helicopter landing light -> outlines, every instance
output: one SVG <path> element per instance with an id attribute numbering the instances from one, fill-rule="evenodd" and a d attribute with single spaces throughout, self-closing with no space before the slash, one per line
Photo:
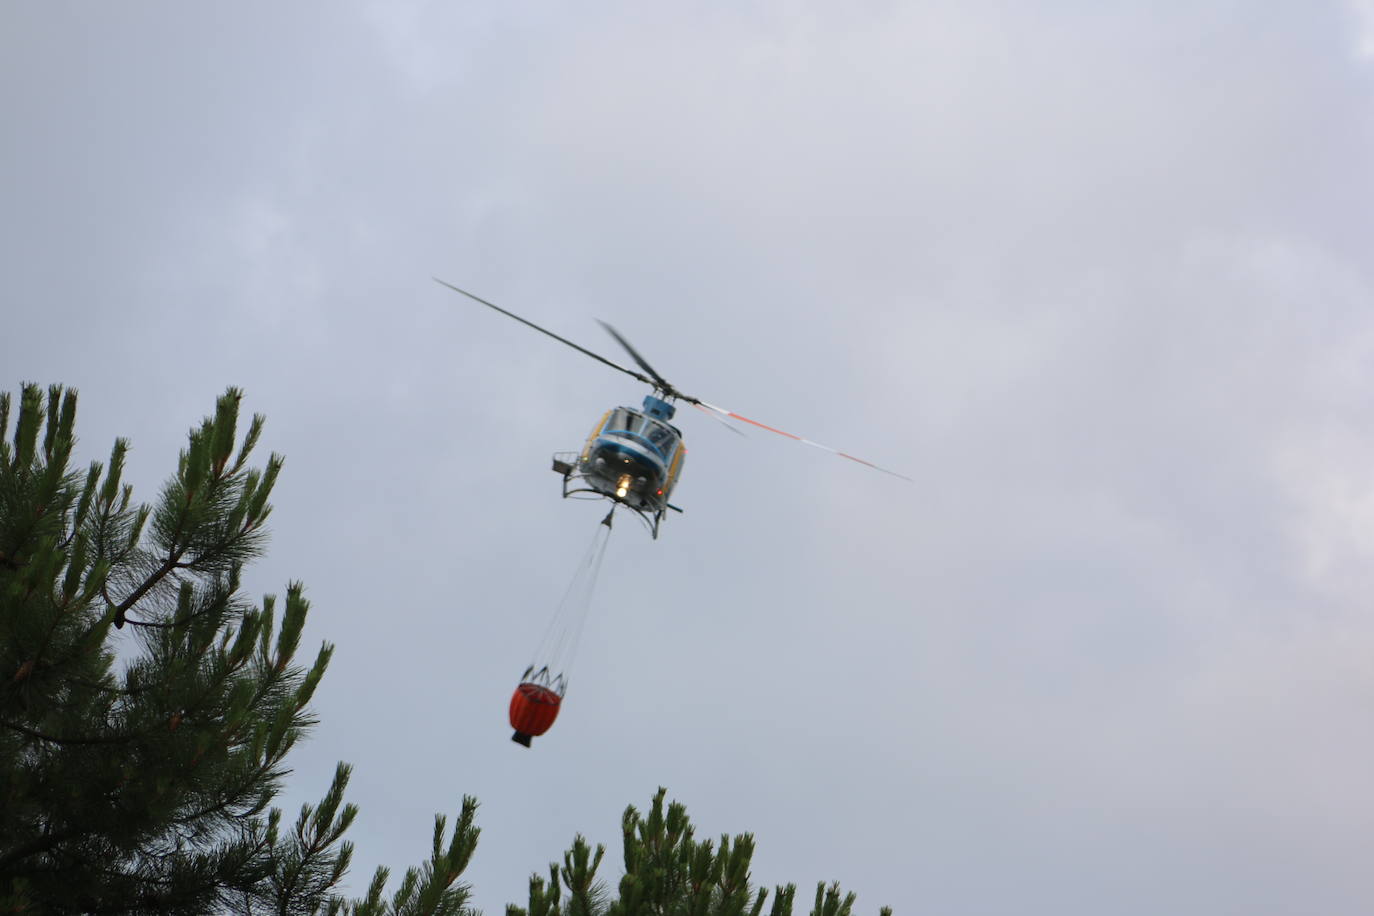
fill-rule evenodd
<path id="1" fill-rule="evenodd" d="M 617 484 L 616 496 L 623 499 L 626 495 L 630 486 L 631 480 L 630 475 L 622 475 Z"/>

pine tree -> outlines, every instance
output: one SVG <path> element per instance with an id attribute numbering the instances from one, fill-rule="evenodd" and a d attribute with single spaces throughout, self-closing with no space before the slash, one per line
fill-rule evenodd
<path id="1" fill-rule="evenodd" d="M 565 854 L 563 864 L 551 863 L 547 879 L 535 873 L 530 880 L 527 907 L 509 905 L 506 916 L 762 916 L 769 892 L 766 888 L 754 889 L 750 881 L 750 866 L 755 846 L 752 834 L 722 835 L 718 842 L 694 839 L 695 830 L 683 805 L 675 801 L 665 806 L 666 790 L 660 787 L 646 816 L 630 805 L 622 816 L 624 871 L 614 898 L 596 875 L 606 850 L 601 844 L 593 850 L 580 834 Z M 811 916 L 850 916 L 856 895 L 842 892 L 838 883 L 827 884 L 818 884 Z M 775 890 L 768 916 L 791 916 L 796 890 L 790 883 Z M 880 916 L 891 916 L 891 909 L 883 907 Z"/>
<path id="2" fill-rule="evenodd" d="M 241 570 L 264 548 L 271 493 L 283 463 L 274 453 L 260 469 L 247 465 L 264 423 L 258 415 L 238 438 L 240 392 L 230 388 L 196 429 L 154 507 L 139 505 L 122 479 L 128 442 L 116 440 L 107 463 L 71 470 L 77 399 L 75 391 L 24 385 L 10 436 L 12 400 L 0 392 L 0 775 L 0 913 L 345 914 L 349 916 L 472 916 L 469 886 L 459 881 L 477 846 L 476 800 L 466 796 L 452 830 L 436 815 L 431 856 L 387 896 L 388 869 L 378 868 L 364 898 L 348 901 L 335 893 L 353 858 L 345 834 L 358 812 L 343 800 L 351 769 L 341 762 L 324 797 L 287 824 L 272 802 L 286 774 L 285 756 L 314 723 L 308 705 L 333 652 L 325 643 L 307 667 L 295 661 L 309 606 L 300 583 L 290 583 L 280 613 L 271 595 L 255 606 L 240 592 Z M 606 850 L 577 837 L 560 864 L 531 879 L 527 907 L 508 906 L 507 916 L 762 916 L 769 892 L 751 886 L 752 835 L 697 841 L 684 807 L 659 790 L 646 817 L 630 806 L 623 819 L 625 873 L 614 896 L 596 876 Z M 850 916 L 855 895 L 819 884 L 811 916 Z M 768 916 L 791 916 L 795 886 L 777 887 Z"/>
<path id="3" fill-rule="evenodd" d="M 314 722 L 307 706 L 327 667 L 333 647 L 325 643 L 307 666 L 296 663 L 297 649 L 309 606 L 300 583 L 290 583 L 280 609 L 270 595 L 255 607 L 240 591 L 241 569 L 264 549 L 271 491 L 283 464 L 274 453 L 261 469 L 247 466 L 264 424 L 258 415 L 238 438 L 239 391 L 230 388 L 196 429 L 154 507 L 138 505 L 122 477 L 128 442 L 117 440 L 107 463 L 71 470 L 77 399 L 75 391 L 24 385 L 10 439 L 11 397 L 0 394 L 0 773 L 0 913 L 457 913 L 465 911 L 470 889 L 457 881 L 476 845 L 475 800 L 468 798 L 447 841 L 443 816 L 436 819 L 432 860 L 407 874 L 396 894 L 384 900 L 387 871 L 379 868 L 366 898 L 348 904 L 333 892 L 351 863 L 352 847 L 342 838 L 358 811 L 342 800 L 351 770 L 341 763 L 321 802 L 306 806 L 288 827 L 271 804 L 287 772 L 285 757 Z"/>

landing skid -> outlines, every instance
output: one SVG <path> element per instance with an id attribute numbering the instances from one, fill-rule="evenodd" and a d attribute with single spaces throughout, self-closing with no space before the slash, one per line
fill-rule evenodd
<path id="1" fill-rule="evenodd" d="M 670 505 L 652 512 L 632 505 L 625 500 L 596 489 L 587 484 L 586 477 L 578 468 L 577 453 L 561 452 L 554 454 L 552 462 L 552 470 L 562 476 L 562 494 L 564 498 L 576 498 L 580 499 L 599 498 L 607 499 L 619 506 L 623 506 L 641 519 L 649 530 L 653 539 L 657 539 L 660 525 L 668 508 L 681 512 L 680 508 Z"/>

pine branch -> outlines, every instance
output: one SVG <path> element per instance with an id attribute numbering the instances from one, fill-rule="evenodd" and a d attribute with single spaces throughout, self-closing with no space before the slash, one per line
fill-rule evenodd
<path id="1" fill-rule="evenodd" d="M 118 628 L 122 628 L 126 622 L 125 613 L 139 600 L 175 569 L 181 554 L 174 553 L 150 576 L 143 581 L 126 599 L 115 606 L 115 616 L 114 625 Z"/>
<path id="2" fill-rule="evenodd" d="M 10 865 L 36 854 L 49 851 L 65 841 L 82 835 L 88 831 L 83 827 L 73 827 L 57 833 L 46 835 L 18 846 L 9 852 L 0 855 L 0 872 L 7 870 Z"/>
<path id="3" fill-rule="evenodd" d="M 46 734 L 18 723 L 7 721 L 0 721 L 0 726 L 19 732 L 37 740 L 64 746 L 123 744 L 145 733 L 132 733 L 120 735 L 93 736 L 87 737 L 63 737 Z"/>

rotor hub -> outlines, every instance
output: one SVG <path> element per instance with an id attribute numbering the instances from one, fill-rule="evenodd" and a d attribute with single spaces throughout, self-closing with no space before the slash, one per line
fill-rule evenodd
<path id="1" fill-rule="evenodd" d="M 675 413 L 675 406 L 653 395 L 645 395 L 643 402 L 643 409 L 646 414 L 652 417 L 666 422 L 672 419 Z"/>

